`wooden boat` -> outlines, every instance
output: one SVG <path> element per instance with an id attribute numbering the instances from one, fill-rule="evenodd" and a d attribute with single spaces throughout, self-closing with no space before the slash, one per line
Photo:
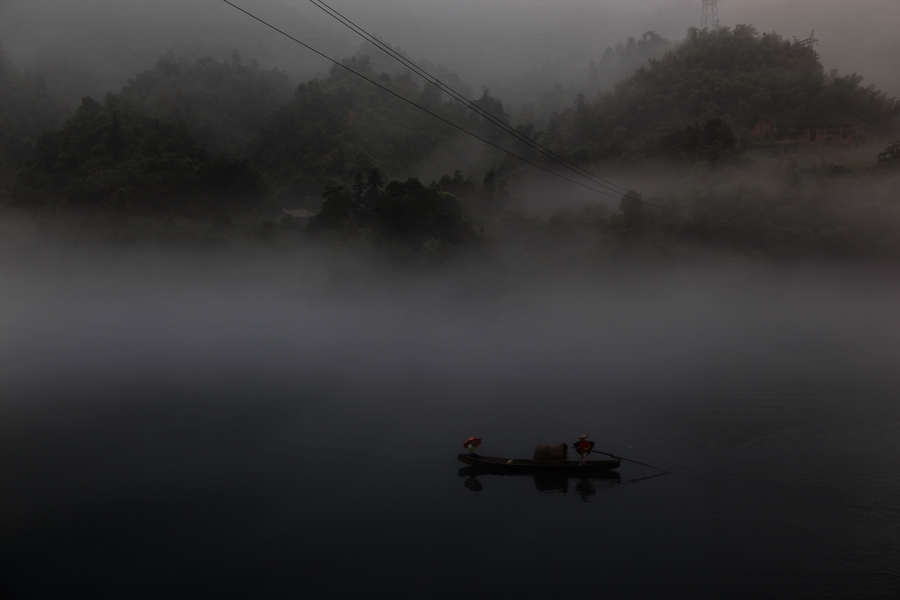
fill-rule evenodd
<path id="1" fill-rule="evenodd" d="M 562 475 L 583 476 L 605 472 L 620 467 L 621 459 L 593 460 L 586 461 L 582 466 L 581 461 L 571 460 L 538 461 L 523 459 L 516 459 L 482 456 L 475 453 L 461 453 L 457 455 L 459 461 L 473 466 L 484 472 L 507 473 L 553 473 Z"/>

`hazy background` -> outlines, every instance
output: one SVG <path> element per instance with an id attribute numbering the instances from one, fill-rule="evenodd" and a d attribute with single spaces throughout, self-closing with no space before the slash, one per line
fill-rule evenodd
<path id="1" fill-rule="evenodd" d="M 605 48 L 651 29 L 673 41 L 681 40 L 689 26 L 700 26 L 701 0 L 566 0 L 547 2 L 532 0 L 458 0 L 451 2 L 391 0 L 375 3 L 359 0 L 335 0 L 329 4 L 371 32 L 408 51 L 417 60 L 426 59 L 456 70 L 474 86 L 500 86 L 520 74 L 546 65 L 560 73 L 560 84 L 601 56 Z M 188 57 L 208 55 L 225 58 L 235 48 L 266 66 L 279 66 L 298 79 L 308 78 L 326 67 L 327 63 L 218 0 L 175 1 L 95 0 L 74 2 L 59 0 L 4 0 L 0 6 L 0 37 L 18 68 L 46 73 L 52 88 L 70 97 L 118 90 L 131 75 L 150 66 L 163 52 L 171 50 Z M 900 4 L 892 0 L 863 0 L 853 3 L 830 0 L 720 0 L 718 13 L 723 26 L 749 23 L 762 30 L 805 39 L 814 28 L 824 66 L 846 72 L 856 71 L 891 94 L 900 94 L 900 75 L 892 61 L 900 52 L 896 26 L 900 19 Z M 361 40 L 303 0 L 244 0 L 237 3 L 336 59 L 352 54 Z M 527 79 L 506 92 L 524 97 L 546 91 L 543 83 L 530 90 Z"/>

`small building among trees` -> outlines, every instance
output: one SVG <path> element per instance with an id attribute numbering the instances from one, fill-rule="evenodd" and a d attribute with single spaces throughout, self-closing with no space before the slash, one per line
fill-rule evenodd
<path id="1" fill-rule="evenodd" d="M 862 142 L 876 138 L 876 131 L 873 127 L 854 117 L 838 114 L 801 117 L 773 116 L 759 118 L 750 133 L 755 140 L 796 141 L 802 143 L 839 143 L 850 144 Z"/>

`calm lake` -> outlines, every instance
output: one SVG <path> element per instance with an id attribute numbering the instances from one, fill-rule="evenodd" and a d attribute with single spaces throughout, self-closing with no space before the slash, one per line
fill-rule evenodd
<path id="1" fill-rule="evenodd" d="M 622 267 L 599 273 L 509 275 L 486 268 L 404 276 L 348 261 L 311 256 L 251 256 L 51 249 L 29 244 L 5 249 L 0 264 L 0 593 L 11 598 L 545 598 L 574 595 L 614 598 L 899 598 L 900 578 L 900 284 L 891 270 L 853 267 L 703 267 L 644 271 Z M 467 436 L 481 436 L 483 455 L 530 458 L 536 443 L 574 442 L 580 433 L 590 434 L 598 448 L 673 471 L 655 478 L 653 469 L 623 463 L 619 478 L 536 480 L 532 477 L 466 476 L 456 458 Z"/>

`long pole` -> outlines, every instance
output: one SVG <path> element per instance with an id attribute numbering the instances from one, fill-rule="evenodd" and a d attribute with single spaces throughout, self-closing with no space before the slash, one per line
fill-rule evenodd
<path id="1" fill-rule="evenodd" d="M 658 470 L 666 474 L 671 474 L 671 472 L 665 470 L 651 465 L 622 457 L 608 453 L 596 450 L 592 450 L 589 452 L 605 455 L 613 458 L 630 462 L 643 466 Z"/>

